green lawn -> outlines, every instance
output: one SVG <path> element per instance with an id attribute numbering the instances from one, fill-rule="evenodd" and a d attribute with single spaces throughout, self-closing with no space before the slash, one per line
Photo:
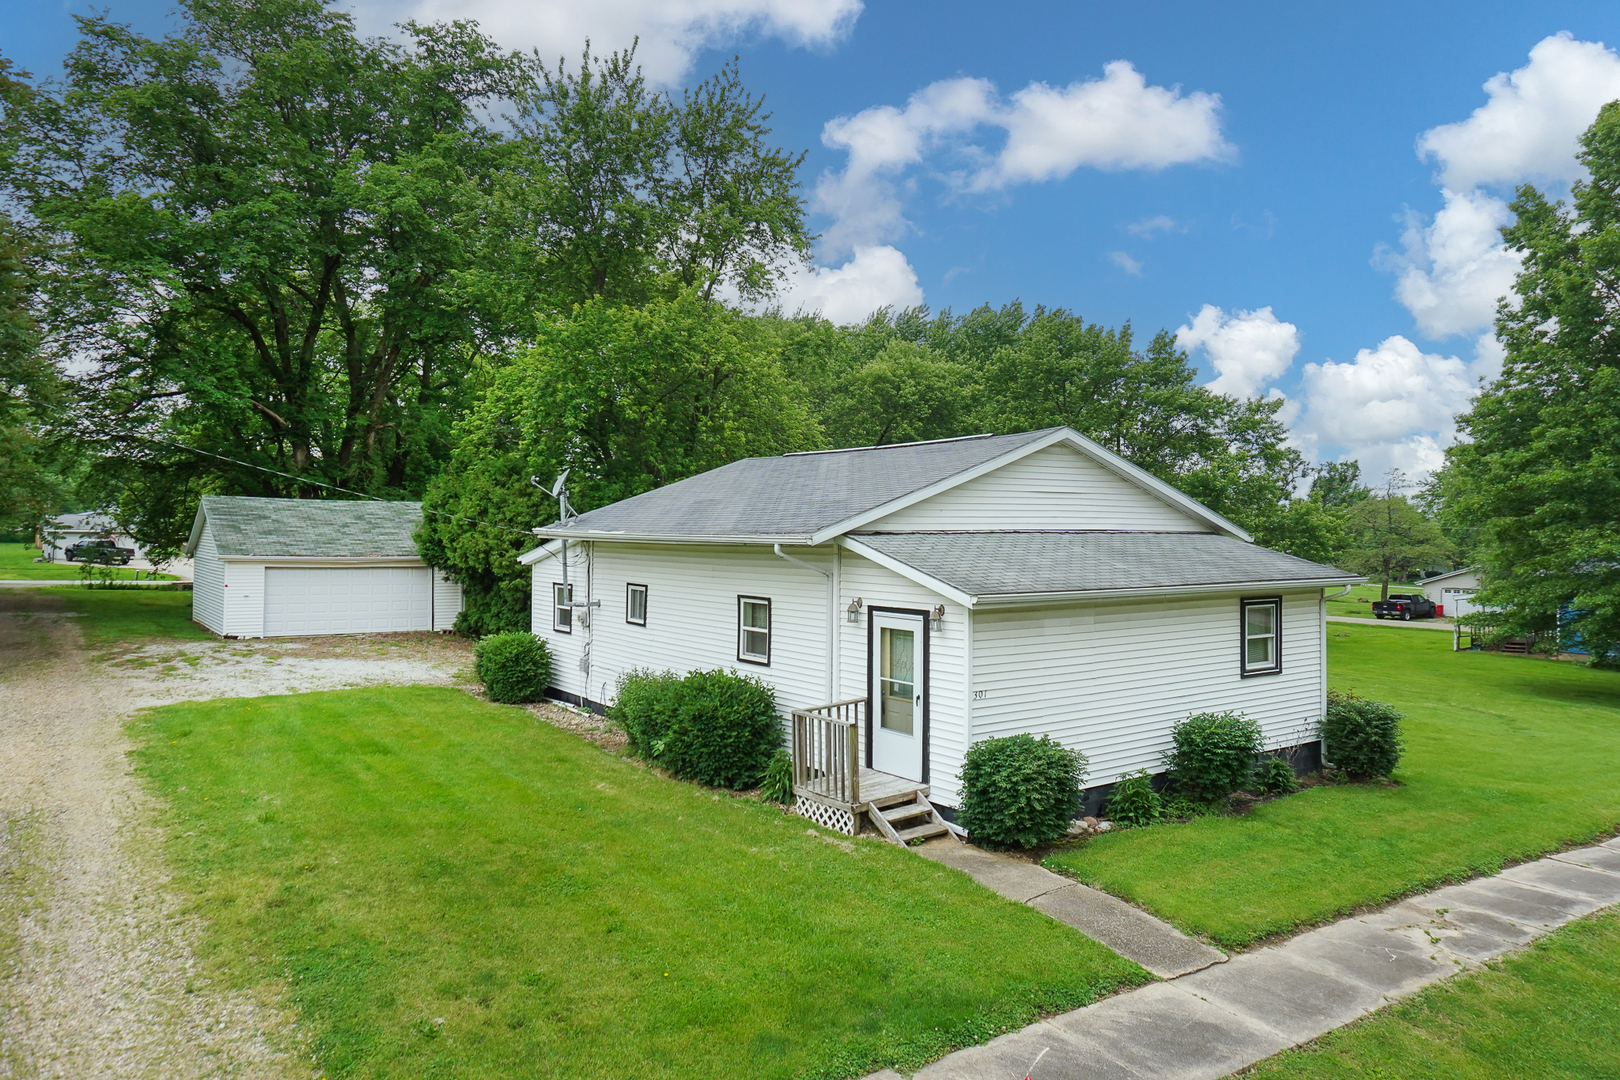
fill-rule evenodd
<path id="1" fill-rule="evenodd" d="M 1304 1049 L 1285 1052 L 1243 1074 L 1253 1080 L 1431 1080 L 1497 1080 L 1504 1077 L 1613 1078 L 1620 1072 L 1620 913 L 1609 912 L 1572 924 L 1478 974 L 1461 977 L 1429 989 L 1403 1003 L 1324 1037 Z"/>
<path id="2" fill-rule="evenodd" d="M 82 564 L 74 562 L 37 563 L 33 561 L 41 554 L 38 550 L 24 543 L 0 542 L 0 580 L 64 580 L 77 581 L 82 579 Z M 139 572 L 140 580 L 174 580 L 173 575 L 161 574 L 154 575 L 149 571 L 136 571 L 123 567 L 109 567 L 115 578 L 121 580 L 133 580 Z"/>
<path id="3" fill-rule="evenodd" d="M 1450 881 L 1495 871 L 1506 861 L 1525 859 L 1610 832 L 1620 825 L 1620 788 L 1614 766 L 1620 759 L 1620 675 L 1562 663 L 1487 653 L 1452 653 L 1450 636 L 1383 627 L 1330 624 L 1330 685 L 1392 702 L 1405 713 L 1406 756 L 1397 774 L 1400 786 L 1324 786 L 1256 807 L 1250 814 L 1106 834 L 1047 860 L 1053 868 L 1131 900 L 1186 929 L 1232 947 Z"/>
<path id="4" fill-rule="evenodd" d="M 208 959 L 238 985 L 288 983 L 326 1076 L 649 1078 L 860 1076 L 882 1065 L 907 1067 L 1149 976 L 1073 930 L 916 855 L 876 841 L 838 842 L 774 808 L 665 779 L 510 707 L 490 706 L 451 689 L 390 688 L 178 705 L 145 714 L 134 723 L 139 771 L 168 799 L 172 865 L 211 929 Z"/>
<path id="5" fill-rule="evenodd" d="M 56 587 L 28 588 L 0 588 L 0 611 L 25 612 L 72 611 L 84 616 L 79 623 L 86 643 L 93 647 L 132 645 L 153 639 L 211 640 L 215 636 L 191 621 L 192 592 L 162 588 L 96 589 L 73 585 Z"/>

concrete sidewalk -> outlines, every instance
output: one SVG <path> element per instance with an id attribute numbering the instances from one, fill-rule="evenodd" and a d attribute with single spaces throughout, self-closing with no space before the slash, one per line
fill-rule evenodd
<path id="1" fill-rule="evenodd" d="M 1020 903 L 1025 903 L 1077 929 L 1162 978 L 1174 978 L 1227 960 L 1225 954 L 1186 936 L 1172 926 L 1108 894 L 1080 884 L 1026 860 L 998 854 L 942 838 L 916 848 L 921 855 L 964 872 L 989 889 Z"/>
<path id="2" fill-rule="evenodd" d="M 1351 918 L 1174 979 L 1149 985 L 1030 1026 L 985 1045 L 955 1052 L 919 1071 L 918 1080 L 1113 1080 L 1210 1080 L 1233 1073 L 1289 1047 L 1299 1045 L 1459 972 L 1472 970 L 1578 918 L 1620 902 L 1620 839 L 1550 857 L 1485 878 L 1424 894 L 1377 913 Z M 898 1076 L 885 1070 L 870 1080 Z"/>

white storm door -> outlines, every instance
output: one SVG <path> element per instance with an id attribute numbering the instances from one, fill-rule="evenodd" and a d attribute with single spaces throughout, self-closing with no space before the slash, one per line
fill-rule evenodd
<path id="1" fill-rule="evenodd" d="M 872 768 L 919 783 L 923 780 L 924 705 L 926 676 L 923 651 L 925 627 L 924 617 L 879 612 L 873 614 L 870 643 L 872 682 L 870 693 Z"/>

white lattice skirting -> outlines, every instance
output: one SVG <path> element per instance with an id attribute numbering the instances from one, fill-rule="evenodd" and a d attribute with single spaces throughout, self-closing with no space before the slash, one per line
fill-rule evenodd
<path id="1" fill-rule="evenodd" d="M 813 801 L 801 796 L 797 800 L 795 812 L 826 828 L 851 836 L 856 835 L 855 818 L 851 811 Z"/>

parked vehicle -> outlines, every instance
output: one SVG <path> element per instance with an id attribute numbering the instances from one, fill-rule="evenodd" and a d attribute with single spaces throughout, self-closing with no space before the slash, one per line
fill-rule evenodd
<path id="1" fill-rule="evenodd" d="M 1390 594 L 1387 599 L 1374 602 L 1371 609 L 1377 619 L 1396 618 L 1406 621 L 1416 618 L 1436 618 L 1437 612 L 1435 603 L 1422 594 Z"/>
<path id="2" fill-rule="evenodd" d="M 92 539 L 82 541 L 67 548 L 65 554 L 66 560 L 100 564 L 128 564 L 135 555 L 135 549 L 120 547 L 111 539 Z"/>

